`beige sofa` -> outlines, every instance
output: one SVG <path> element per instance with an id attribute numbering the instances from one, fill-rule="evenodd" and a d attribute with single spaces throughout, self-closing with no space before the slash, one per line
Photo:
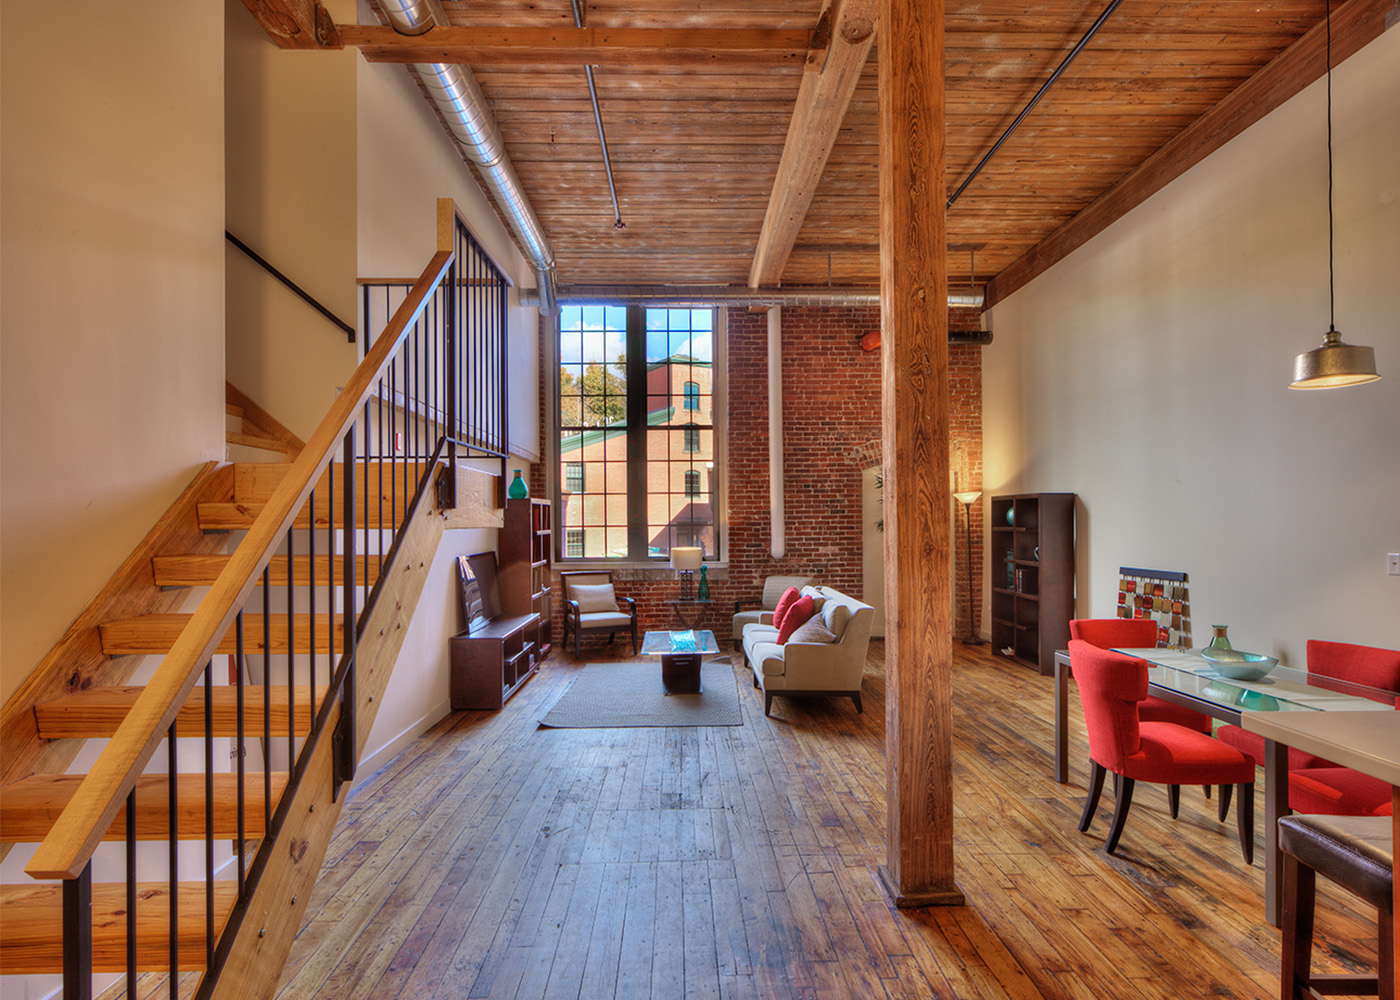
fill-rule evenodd
<path id="1" fill-rule="evenodd" d="M 787 644 L 778 644 L 778 630 L 770 623 L 750 623 L 742 628 L 742 647 L 745 660 L 753 672 L 755 685 L 764 691 L 765 715 L 770 715 L 773 696 L 844 696 L 851 697 L 858 713 L 862 711 L 861 685 L 874 615 L 872 607 L 828 587 L 803 587 L 802 593 L 811 595 L 821 604 L 817 611 L 823 625 L 836 637 L 830 642 L 807 642 L 790 640 Z"/>
<path id="2" fill-rule="evenodd" d="M 735 612 L 732 619 L 732 636 L 735 650 L 742 649 L 742 634 L 744 626 L 751 624 L 771 624 L 773 612 L 781 596 L 789 587 L 802 588 L 812 584 L 814 580 L 809 576 L 780 576 L 766 577 L 761 598 L 756 602 L 752 600 L 735 600 Z M 759 607 L 745 607 L 756 603 Z"/>

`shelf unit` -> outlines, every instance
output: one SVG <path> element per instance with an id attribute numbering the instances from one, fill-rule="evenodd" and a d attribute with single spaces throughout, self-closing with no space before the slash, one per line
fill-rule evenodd
<path id="1" fill-rule="evenodd" d="M 505 615 L 518 616 L 532 613 L 538 616 L 538 636 L 539 659 L 547 658 L 552 648 L 553 618 L 552 556 L 553 550 L 553 524 L 552 507 L 547 500 L 521 498 L 507 500 L 503 527 L 499 535 L 498 550 L 502 599 Z"/>
<path id="2" fill-rule="evenodd" d="M 540 655 L 536 640 L 539 630 L 539 616 L 532 613 L 522 616 L 510 616 L 494 620 L 469 633 L 461 634 L 450 638 L 450 705 L 453 710 L 498 710 L 538 668 Z"/>
<path id="3" fill-rule="evenodd" d="M 991 502 L 991 641 L 993 652 L 1037 669 L 1043 676 L 1053 673 L 1055 651 L 1066 648 L 1069 637 L 1068 623 L 1074 610 L 1074 493 L 1043 493 L 994 496 Z"/>

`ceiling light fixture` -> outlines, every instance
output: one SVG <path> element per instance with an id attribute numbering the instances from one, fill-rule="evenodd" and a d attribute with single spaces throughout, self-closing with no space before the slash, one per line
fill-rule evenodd
<path id="1" fill-rule="evenodd" d="M 1345 344 L 1335 328 L 1335 302 L 1332 129 L 1330 0 L 1326 2 L 1326 80 L 1329 244 L 1328 249 L 1329 299 L 1329 327 L 1320 346 L 1296 356 L 1294 367 L 1294 378 L 1288 387 L 1294 389 L 1324 389 L 1357 385 L 1378 380 L 1373 348 Z"/>

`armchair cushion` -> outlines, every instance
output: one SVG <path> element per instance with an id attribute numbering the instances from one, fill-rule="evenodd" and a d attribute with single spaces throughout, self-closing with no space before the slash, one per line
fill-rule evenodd
<path id="1" fill-rule="evenodd" d="M 825 627 L 832 635 L 834 640 L 840 640 L 851 618 L 851 609 L 849 605 L 835 601 L 829 601 L 822 610 L 822 616 Z"/>
<path id="2" fill-rule="evenodd" d="M 605 612 L 617 613 L 616 591 L 611 583 L 588 585 L 575 583 L 569 589 L 569 598 L 578 603 L 578 610 L 581 616 Z"/>
<path id="3" fill-rule="evenodd" d="M 778 625 L 779 629 L 778 643 L 783 644 L 788 642 L 794 632 L 814 615 L 814 601 L 812 597 L 804 595 L 800 597 L 789 606 Z"/>

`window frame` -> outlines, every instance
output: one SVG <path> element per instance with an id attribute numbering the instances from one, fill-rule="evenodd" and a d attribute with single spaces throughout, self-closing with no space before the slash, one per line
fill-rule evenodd
<path id="1" fill-rule="evenodd" d="M 628 514 L 629 550 L 637 551 L 636 539 L 641 539 L 644 552 L 647 529 L 646 455 L 645 450 L 646 406 L 645 377 L 635 379 L 641 390 L 631 394 L 634 373 L 644 373 L 646 345 L 645 313 L 647 309 L 708 308 L 712 310 L 711 413 L 712 455 L 704 461 L 711 474 L 711 503 L 717 555 L 704 561 L 707 565 L 722 569 L 728 565 L 727 444 L 727 360 L 728 310 L 721 305 L 696 305 L 626 304 L 628 320 L 628 426 L 638 426 L 643 430 L 635 436 L 635 448 L 628 448 Z M 542 324 L 548 368 L 545 379 L 547 398 L 545 402 L 547 458 L 545 473 L 547 491 L 561 522 L 563 517 L 561 459 L 559 329 L 557 317 Z M 670 569 L 665 556 L 611 558 L 603 556 L 573 557 L 566 555 L 567 526 L 561 524 L 554 537 L 555 563 L 570 569 Z M 588 302 L 587 306 L 619 305 L 615 302 Z"/>

